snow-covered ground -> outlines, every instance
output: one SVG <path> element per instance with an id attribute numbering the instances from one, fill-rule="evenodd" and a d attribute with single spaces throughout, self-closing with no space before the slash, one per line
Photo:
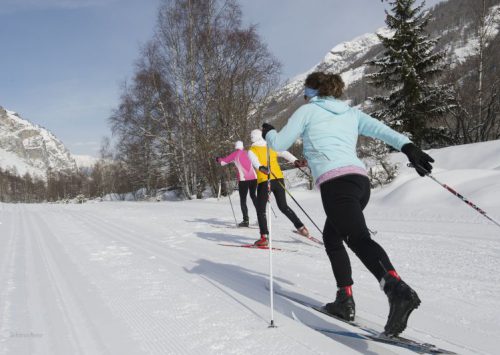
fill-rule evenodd
<path id="1" fill-rule="evenodd" d="M 258 237 L 258 229 L 236 229 L 228 198 L 186 201 L 148 202 L 107 202 L 78 205 L 41 204 L 37 205 L 0 204 L 0 354 L 396 354 L 409 354 L 408 350 L 348 336 L 361 331 L 293 303 L 277 295 L 274 299 L 276 328 L 268 328 L 270 317 L 270 298 L 267 289 L 269 266 L 268 251 L 225 247 L 217 243 L 250 243 Z M 403 335 L 438 345 L 461 354 L 498 354 L 500 325 L 500 229 L 430 179 L 418 177 L 414 171 L 403 166 L 401 174 L 394 183 L 374 192 L 366 213 L 369 227 L 378 233 L 373 237 L 386 249 L 400 274 L 419 294 L 423 304 L 413 314 Z M 430 151 L 436 160 L 435 177 L 452 186 L 496 219 L 500 220 L 500 141 Z M 274 252 L 273 257 L 275 287 L 321 302 L 331 301 L 335 295 L 335 284 L 327 257 L 322 249 L 298 239 L 291 231 L 293 225 L 275 208 L 279 216 L 272 219 L 274 245 L 298 252 Z M 376 281 L 353 256 L 354 290 L 358 316 L 383 327 L 388 311 L 387 300 Z M 300 185 L 291 189 L 294 196 L 319 225 L 325 222 L 318 191 L 307 191 Z M 322 334 L 295 320 L 294 315 L 304 323 L 332 328 L 336 333 Z M 320 235 L 289 198 L 289 203 L 315 235 Z M 239 219 L 238 197 L 235 192 L 231 198 Z"/>

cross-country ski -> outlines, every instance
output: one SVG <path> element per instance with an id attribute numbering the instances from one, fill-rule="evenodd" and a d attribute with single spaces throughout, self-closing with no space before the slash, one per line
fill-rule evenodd
<path id="1" fill-rule="evenodd" d="M 419 353 L 442 354 L 455 354 L 454 352 L 440 348 L 432 344 L 420 342 L 402 337 L 398 336 L 387 336 L 382 332 L 364 324 L 363 320 L 350 321 L 343 319 L 328 312 L 325 307 L 316 303 L 306 301 L 299 296 L 295 296 L 289 293 L 282 291 L 275 291 L 276 294 L 297 303 L 309 308 L 315 311 L 326 315 L 336 320 L 350 325 L 364 332 L 363 334 L 359 333 L 354 333 L 361 339 L 370 339 L 374 341 L 381 342 L 404 348 Z M 342 334 L 338 330 L 334 330 L 332 327 L 318 326 L 306 324 L 317 331 L 334 334 Z M 344 333 L 348 336 L 353 337 L 353 334 L 349 333 Z M 295 316 L 294 318 L 303 323 L 302 321 Z M 383 327 L 379 326 L 379 330 Z"/>
<path id="2" fill-rule="evenodd" d="M 229 247 L 236 247 L 252 249 L 259 249 L 268 250 L 269 248 L 269 246 L 260 246 L 252 244 L 230 244 L 218 243 L 219 245 Z M 272 250 L 283 251 L 292 252 L 296 252 L 297 250 L 284 249 L 282 248 L 273 247 Z"/>

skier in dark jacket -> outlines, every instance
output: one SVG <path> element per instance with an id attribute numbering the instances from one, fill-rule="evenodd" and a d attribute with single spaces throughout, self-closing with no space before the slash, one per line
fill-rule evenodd
<path id="1" fill-rule="evenodd" d="M 417 147 L 405 136 L 393 130 L 381 122 L 337 99 L 343 94 L 344 83 L 339 75 L 314 72 L 305 79 L 305 96 L 306 104 L 297 109 L 279 133 L 269 123 L 262 126 L 263 135 L 270 147 L 276 150 L 287 150 L 297 138 L 302 137 L 304 154 L 321 193 L 322 202 L 327 218 L 323 233 L 325 248 L 331 264 L 338 288 L 335 301 L 326 305 L 327 312 L 347 320 L 353 320 L 355 316 L 355 306 L 352 290 L 353 281 L 350 262 L 344 243 L 356 254 L 372 274 L 376 277 L 389 300 L 390 309 L 385 331 L 386 335 L 395 336 L 402 332 L 406 327 L 409 315 L 421 302 L 416 292 L 401 279 L 383 248 L 371 238 L 363 213 L 370 196 L 370 186 L 365 167 L 362 161 L 357 157 L 356 146 L 358 135 L 370 136 L 381 140 L 406 154 L 421 176 L 425 175 L 425 169 L 431 172 L 433 159 Z"/>

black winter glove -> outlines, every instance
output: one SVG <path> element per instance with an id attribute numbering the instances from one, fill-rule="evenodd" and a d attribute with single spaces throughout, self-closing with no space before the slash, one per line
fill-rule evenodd
<path id="1" fill-rule="evenodd" d="M 266 175 L 269 175 L 269 169 L 265 166 L 259 166 L 258 170 L 262 173 Z"/>
<path id="2" fill-rule="evenodd" d="M 294 167 L 298 168 L 307 167 L 308 163 L 307 164 L 307 160 L 303 159 L 298 159 L 296 160 L 295 160 L 293 164 L 294 164 Z"/>
<path id="3" fill-rule="evenodd" d="M 265 136 L 266 136 L 268 132 L 275 129 L 272 125 L 267 123 L 263 123 L 262 128 L 262 136 L 265 141 Z"/>
<path id="4" fill-rule="evenodd" d="M 412 143 L 407 143 L 400 149 L 408 158 L 410 162 L 420 176 L 424 176 L 432 171 L 433 166 L 429 163 L 434 163 L 434 159 L 424 152 L 419 148 Z"/>

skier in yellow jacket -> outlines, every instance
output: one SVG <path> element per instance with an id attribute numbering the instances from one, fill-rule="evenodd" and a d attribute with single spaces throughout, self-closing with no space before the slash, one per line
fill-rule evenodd
<path id="1" fill-rule="evenodd" d="M 296 215 L 292 209 L 287 205 L 284 187 L 284 175 L 278 163 L 278 157 L 281 157 L 294 164 L 299 164 L 297 158 L 287 151 L 279 152 L 270 149 L 270 172 L 267 171 L 267 146 L 266 142 L 262 137 L 262 130 L 256 129 L 251 132 L 251 137 L 252 145 L 249 150 L 248 154 L 253 166 L 257 171 L 257 198 L 256 207 L 260 233 L 260 239 L 253 243 L 258 246 L 268 246 L 268 234 L 269 234 L 266 215 L 266 206 L 268 199 L 267 182 L 269 172 L 271 181 L 271 190 L 275 197 L 278 208 L 292 222 L 299 233 L 305 236 L 309 235 L 308 230 Z"/>

